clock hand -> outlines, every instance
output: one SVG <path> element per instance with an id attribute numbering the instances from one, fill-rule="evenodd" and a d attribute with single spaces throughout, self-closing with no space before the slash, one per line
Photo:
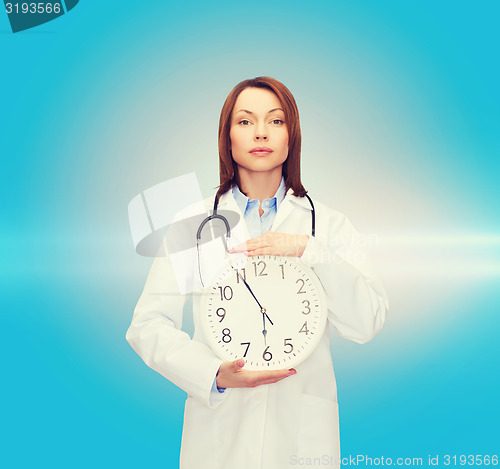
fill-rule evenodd
<path id="1" fill-rule="evenodd" d="M 257 303 L 262 313 L 264 309 L 264 313 L 265 311 L 265 310 L 260 303 L 256 297 L 248 284 L 242 275 L 237 270 L 237 274 L 243 282 Z"/>
<path id="2" fill-rule="evenodd" d="M 258 300 L 250 287 L 242 275 L 237 270 L 237 274 L 243 282 L 257 303 L 261 311 L 265 316 L 271 324 L 272 325 L 274 325 L 272 321 L 267 314 L 266 309 L 262 307 L 262 306 Z"/>
<path id="3" fill-rule="evenodd" d="M 267 347 L 267 342 L 266 340 L 267 332 L 265 318 L 265 313 L 262 314 L 263 322 L 263 328 L 262 332 L 264 337 L 265 347 Z"/>
<path id="4" fill-rule="evenodd" d="M 264 308 L 263 314 L 266 318 L 267 316 L 267 318 L 271 325 L 275 325 L 273 323 L 267 314 L 265 309 Z"/>
<path id="5" fill-rule="evenodd" d="M 271 324 L 271 325 L 275 325 L 273 323 L 267 314 L 265 308 L 263 308 L 250 287 L 244 278 L 240 273 L 238 270 L 236 270 L 237 274 L 243 282 L 246 287 L 249 291 L 257 303 L 259 307 L 262 314 L 263 320 L 263 330 L 262 332 L 264 337 L 265 345 L 266 346 L 267 346 L 266 339 L 267 334 L 266 323 L 266 318 L 268 319 Z"/>

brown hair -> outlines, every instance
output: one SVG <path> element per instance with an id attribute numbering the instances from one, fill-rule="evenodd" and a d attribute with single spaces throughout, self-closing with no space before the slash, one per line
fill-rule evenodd
<path id="1" fill-rule="evenodd" d="M 283 164 L 282 170 L 286 189 L 292 188 L 295 196 L 302 197 L 307 193 L 302 184 L 300 177 L 301 134 L 298 109 L 292 93 L 278 80 L 268 77 L 258 77 L 245 80 L 236 85 L 227 97 L 221 111 L 218 136 L 219 154 L 219 165 L 220 183 L 217 193 L 217 198 L 238 184 L 238 175 L 237 166 L 232 157 L 230 146 L 230 133 L 232 113 L 234 106 L 239 95 L 244 89 L 251 87 L 268 89 L 277 96 L 283 108 L 289 137 L 287 158 Z"/>

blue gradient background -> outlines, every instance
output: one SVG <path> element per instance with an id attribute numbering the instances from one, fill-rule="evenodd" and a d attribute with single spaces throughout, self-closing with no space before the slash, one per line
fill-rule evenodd
<path id="1" fill-rule="evenodd" d="M 6 14 L 0 14 L 1 87 L 0 140 L 1 241 L 2 467 L 177 467 L 180 446 L 184 393 L 145 366 L 125 341 L 125 334 L 152 260 L 135 255 L 128 229 L 127 204 L 140 191 L 166 179 L 195 170 L 205 197 L 217 183 L 217 132 L 219 111 L 231 87 L 245 78 L 268 74 L 284 82 L 294 94 L 300 108 L 303 138 L 303 182 L 314 197 L 347 214 L 360 231 L 376 235 L 372 251 L 391 301 L 391 312 L 383 331 L 370 343 L 360 346 L 332 335 L 335 368 L 338 381 L 343 455 L 426 457 L 430 454 L 494 454 L 499 452 L 499 307 L 500 303 L 499 64 L 498 2 L 423 1 L 239 2 L 102 2 L 82 0 L 74 10 L 51 23 L 12 35 Z M 193 330 L 188 316 L 185 329 Z"/>

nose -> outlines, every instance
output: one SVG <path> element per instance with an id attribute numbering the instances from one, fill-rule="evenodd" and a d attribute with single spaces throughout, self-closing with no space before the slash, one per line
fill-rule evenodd
<path id="1" fill-rule="evenodd" d="M 268 138 L 268 134 L 266 126 L 264 122 L 261 122 L 256 125 L 255 132 L 255 139 L 258 140 L 267 140 Z"/>

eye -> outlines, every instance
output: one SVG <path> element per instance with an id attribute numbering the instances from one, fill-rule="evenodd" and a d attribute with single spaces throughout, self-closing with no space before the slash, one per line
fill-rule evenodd
<path id="1" fill-rule="evenodd" d="M 250 121 L 246 119 L 241 119 L 243 120 L 239 121 L 239 125 L 240 124 L 245 126 L 250 124 Z"/>
<path id="2" fill-rule="evenodd" d="M 284 121 L 280 119 L 274 119 L 271 121 L 273 124 L 280 125 L 284 124 Z"/>

